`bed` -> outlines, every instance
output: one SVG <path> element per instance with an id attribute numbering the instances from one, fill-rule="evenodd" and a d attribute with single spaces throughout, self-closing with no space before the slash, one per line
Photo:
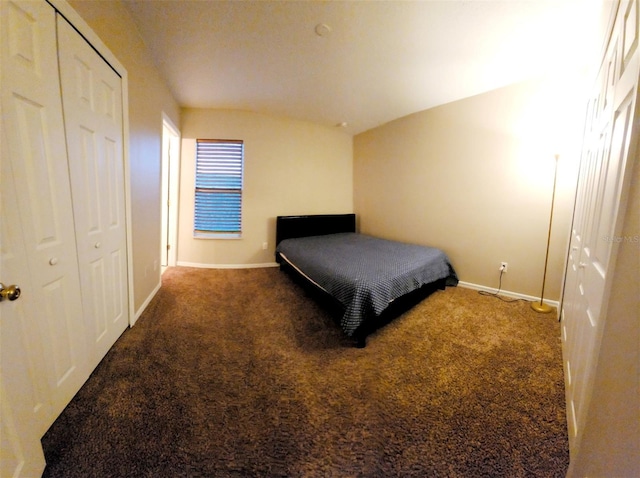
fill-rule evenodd
<path id="1" fill-rule="evenodd" d="M 281 267 L 317 291 L 340 312 L 339 323 L 345 334 L 355 339 L 357 347 L 366 346 L 366 337 L 380 325 L 393 318 L 394 312 L 403 311 L 435 290 L 457 285 L 457 276 L 446 254 L 440 249 L 387 240 L 356 232 L 356 214 L 279 216 L 276 220 L 276 260 Z"/>

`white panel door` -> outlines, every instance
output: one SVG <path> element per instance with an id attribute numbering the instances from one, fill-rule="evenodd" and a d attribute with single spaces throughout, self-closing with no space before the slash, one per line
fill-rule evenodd
<path id="1" fill-rule="evenodd" d="M 0 377 L 0 477 L 27 478 L 40 477 L 45 467 L 45 460 L 38 433 L 34 432 L 33 416 L 23 407 L 19 399 L 6 392 L 14 385 L 4 375 Z"/>
<path id="2" fill-rule="evenodd" d="M 2 43 L 2 84 L 1 88 L 3 145 L 2 151 L 3 237 L 9 246 L 19 240 L 24 246 L 24 255 L 19 256 L 10 248 L 2 250 L 2 274 L 9 273 L 2 281 L 25 283 L 19 307 L 11 308 L 3 307 L 3 341 L 21 340 L 28 345 L 27 356 L 10 359 L 3 354 L 3 370 L 13 362 L 27 361 L 34 380 L 34 393 L 23 399 L 31 401 L 39 431 L 44 432 L 77 392 L 89 375 L 85 339 L 70 189 L 57 64 L 55 12 L 46 2 L 17 2 L 1 1 Z M 4 328 L 6 320 L 20 320 L 20 326 L 13 326 L 10 337 L 5 337 Z M 44 354 L 44 362 L 38 359 L 40 353 Z"/>
<path id="3" fill-rule="evenodd" d="M 52 409 L 49 401 L 44 359 L 39 342 L 31 332 L 37 328 L 36 302 L 31 298 L 34 292 L 26 266 L 27 262 L 21 227 L 15 227 L 15 221 L 19 222 L 13 177 L 5 146 L 8 142 L 3 138 L 1 181 L 0 216 L 0 280 L 7 288 L 11 285 L 17 285 L 22 292 L 16 300 L 4 299 L 0 303 L 0 476 L 23 477 L 39 476 L 45 465 L 40 439 L 52 415 Z"/>
<path id="4" fill-rule="evenodd" d="M 96 366 L 129 324 L 128 304 L 126 228 L 124 179 L 121 79 L 115 72 L 73 28 L 64 18 L 58 16 L 59 60 L 71 183 L 83 302 L 92 369 Z"/>
<path id="5" fill-rule="evenodd" d="M 614 260 L 620 201 L 631 168 L 627 167 L 636 103 L 639 68 L 638 49 L 638 0 L 621 2 L 596 84 L 595 92 L 590 104 L 584 143 L 566 276 L 566 292 L 563 302 L 563 349 L 565 365 L 568 422 L 571 448 L 576 446 L 575 440 L 580 434 L 591 394 L 593 368 L 597 358 L 600 339 L 604 325 L 603 308 L 607 296 L 608 274 Z"/>

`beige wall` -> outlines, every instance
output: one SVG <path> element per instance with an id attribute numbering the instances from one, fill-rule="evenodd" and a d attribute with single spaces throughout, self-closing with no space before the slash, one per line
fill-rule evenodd
<path id="1" fill-rule="evenodd" d="M 150 55 L 140 37 L 128 11 L 120 1 L 103 1 L 69 0 L 70 4 L 87 23 L 127 70 L 129 94 L 129 124 L 130 128 L 129 145 L 130 177 L 131 181 L 134 291 L 134 307 L 137 312 L 160 282 L 160 196 L 162 117 L 163 111 L 179 127 L 181 111 L 152 62 Z"/>
<path id="2" fill-rule="evenodd" d="M 394 239 L 439 247 L 447 252 L 462 281 L 497 289 L 501 261 L 509 262 L 508 271 L 503 278 L 502 289 L 539 298 L 541 290 L 553 183 L 554 152 L 561 152 L 547 283 L 545 299 L 559 300 L 575 186 L 577 155 L 584 113 L 580 84 L 575 78 L 566 77 L 565 88 L 543 80 L 514 85 L 408 116 L 356 136 L 354 140 L 354 208 L 360 219 L 360 231 Z"/>
<path id="3" fill-rule="evenodd" d="M 342 213 L 353 212 L 353 192 L 352 137 L 339 129 L 286 118 L 241 111 L 198 109 L 182 109 L 182 139 L 178 255 L 178 263 L 217 266 L 232 264 L 243 265 L 274 263 L 275 219 L 277 215 Z M 197 138 L 210 139 L 243 139 L 245 153 L 242 239 L 194 239 L 193 233 L 194 184 L 195 172 L 195 142 Z M 264 242 L 269 244 L 265 251 L 262 247 Z"/>

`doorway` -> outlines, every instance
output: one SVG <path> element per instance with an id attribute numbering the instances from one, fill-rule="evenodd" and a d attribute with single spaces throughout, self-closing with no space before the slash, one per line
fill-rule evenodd
<path id="1" fill-rule="evenodd" d="M 162 273 L 168 267 L 175 266 L 177 259 L 177 231 L 178 209 L 179 175 L 180 153 L 180 133 L 171 120 L 163 113 L 162 160 L 162 177 L 161 216 L 162 220 L 161 233 L 161 267 Z"/>

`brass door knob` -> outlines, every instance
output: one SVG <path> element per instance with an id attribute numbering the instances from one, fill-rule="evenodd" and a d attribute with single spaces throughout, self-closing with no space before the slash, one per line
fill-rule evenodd
<path id="1" fill-rule="evenodd" d="M 4 284 L 0 283 L 0 301 L 7 299 L 11 301 L 17 300 L 20 296 L 21 292 L 19 287 L 15 285 L 11 285 L 6 288 Z"/>

